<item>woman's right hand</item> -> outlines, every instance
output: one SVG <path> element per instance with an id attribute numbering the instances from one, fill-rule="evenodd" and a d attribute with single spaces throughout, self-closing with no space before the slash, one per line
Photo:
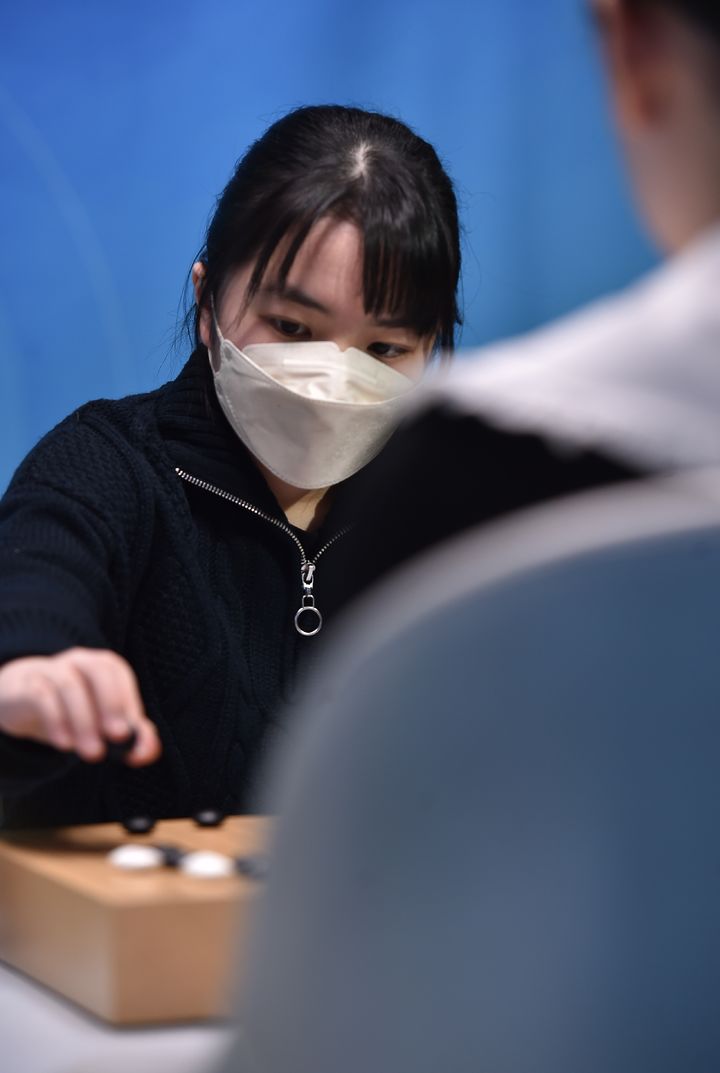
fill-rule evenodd
<path id="1" fill-rule="evenodd" d="M 105 741 L 121 742 L 135 732 L 136 742 L 124 761 L 135 768 L 152 763 L 160 756 L 161 746 L 156 727 L 146 716 L 133 670 L 121 656 L 111 651 L 80 648 L 74 648 L 49 657 L 22 657 L 0 666 L 0 730 L 15 737 L 32 739 L 62 751 L 75 751 L 84 761 L 97 762 L 106 755 Z"/>

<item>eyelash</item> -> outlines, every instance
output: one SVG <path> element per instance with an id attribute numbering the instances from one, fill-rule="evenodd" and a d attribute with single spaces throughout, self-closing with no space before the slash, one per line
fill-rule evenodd
<path id="1" fill-rule="evenodd" d="M 269 322 L 276 332 L 285 338 L 298 339 L 310 334 L 307 328 L 299 322 L 283 318 L 270 318 Z M 288 327 L 301 330 L 298 332 L 284 330 Z"/>
<path id="2" fill-rule="evenodd" d="M 284 318 L 269 318 L 269 323 L 278 334 L 287 339 L 302 339 L 311 334 L 308 328 L 299 322 Z M 366 348 L 366 352 L 380 360 L 393 360 L 402 357 L 409 352 L 408 348 L 393 344 L 378 342 L 371 344 Z M 385 353 L 377 353 L 376 348 L 385 348 Z M 301 329 L 296 331 L 291 329 Z"/>
<path id="3" fill-rule="evenodd" d="M 374 343 L 367 348 L 367 352 L 380 360 L 384 359 L 391 360 L 402 357 L 409 352 L 407 348 L 402 347 L 395 344 L 379 343 Z M 380 354 L 374 352 L 372 347 L 378 347 L 387 348 L 388 352 Z"/>

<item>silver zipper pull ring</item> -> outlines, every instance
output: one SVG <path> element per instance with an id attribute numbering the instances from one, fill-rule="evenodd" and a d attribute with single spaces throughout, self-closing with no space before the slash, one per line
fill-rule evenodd
<path id="1" fill-rule="evenodd" d="M 313 593 L 315 568 L 317 564 L 307 561 L 302 564 L 301 573 L 303 588 L 302 604 L 296 613 L 294 621 L 296 630 L 301 636 L 308 637 L 317 635 L 321 630 L 323 622 L 322 616 L 319 610 L 315 605 L 315 598 Z M 302 624 L 304 617 L 306 625 Z"/>
<path id="2" fill-rule="evenodd" d="M 180 479 L 195 487 L 212 494 L 241 508 L 284 532 L 295 544 L 301 556 L 301 575 L 303 590 L 303 602 L 295 616 L 295 625 L 297 632 L 304 636 L 313 636 L 320 632 L 323 622 L 322 615 L 315 606 L 313 591 L 315 570 L 318 559 L 342 537 L 350 531 L 351 526 L 345 526 L 335 533 L 316 553 L 312 562 L 308 560 L 301 541 L 289 525 L 277 518 L 264 512 L 253 504 L 189 473 L 176 466 L 175 472 Z M 308 630 L 301 628 L 300 621 L 302 615 L 308 615 L 315 628 Z"/>

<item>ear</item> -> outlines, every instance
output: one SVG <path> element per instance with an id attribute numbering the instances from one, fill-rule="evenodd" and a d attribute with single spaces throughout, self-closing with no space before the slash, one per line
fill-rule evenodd
<path id="1" fill-rule="evenodd" d="M 199 332 L 202 343 L 209 348 L 211 336 L 211 315 L 208 307 L 203 307 L 202 300 L 206 279 L 206 267 L 202 262 L 198 261 L 193 264 L 191 272 L 191 278 L 195 296 L 195 300 L 199 311 Z"/>
<path id="2" fill-rule="evenodd" d="M 630 135 L 654 125 L 666 114 L 672 98 L 672 66 L 667 34 L 671 28 L 659 8 L 652 5 L 633 9 L 623 0 L 595 0 L 593 8 L 601 33 L 605 60 L 608 70 L 617 118 L 622 131 Z"/>

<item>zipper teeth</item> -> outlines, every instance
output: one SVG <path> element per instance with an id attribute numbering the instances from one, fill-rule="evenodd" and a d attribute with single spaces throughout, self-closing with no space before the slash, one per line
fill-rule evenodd
<path id="1" fill-rule="evenodd" d="M 335 542 L 348 533 L 352 527 L 349 525 L 343 527 L 328 541 L 318 550 L 312 562 L 316 562 Z"/>
<path id="2" fill-rule="evenodd" d="M 351 526 L 345 526 L 320 548 L 313 559 L 309 559 L 300 540 L 288 525 L 276 518 L 266 513 L 249 502 L 210 483 L 194 476 L 181 469 L 176 467 L 175 472 L 183 480 L 190 484 L 213 494 L 247 510 L 253 514 L 272 524 L 287 534 L 297 546 L 301 554 L 303 566 L 315 563 L 333 544 L 350 530 Z"/>

